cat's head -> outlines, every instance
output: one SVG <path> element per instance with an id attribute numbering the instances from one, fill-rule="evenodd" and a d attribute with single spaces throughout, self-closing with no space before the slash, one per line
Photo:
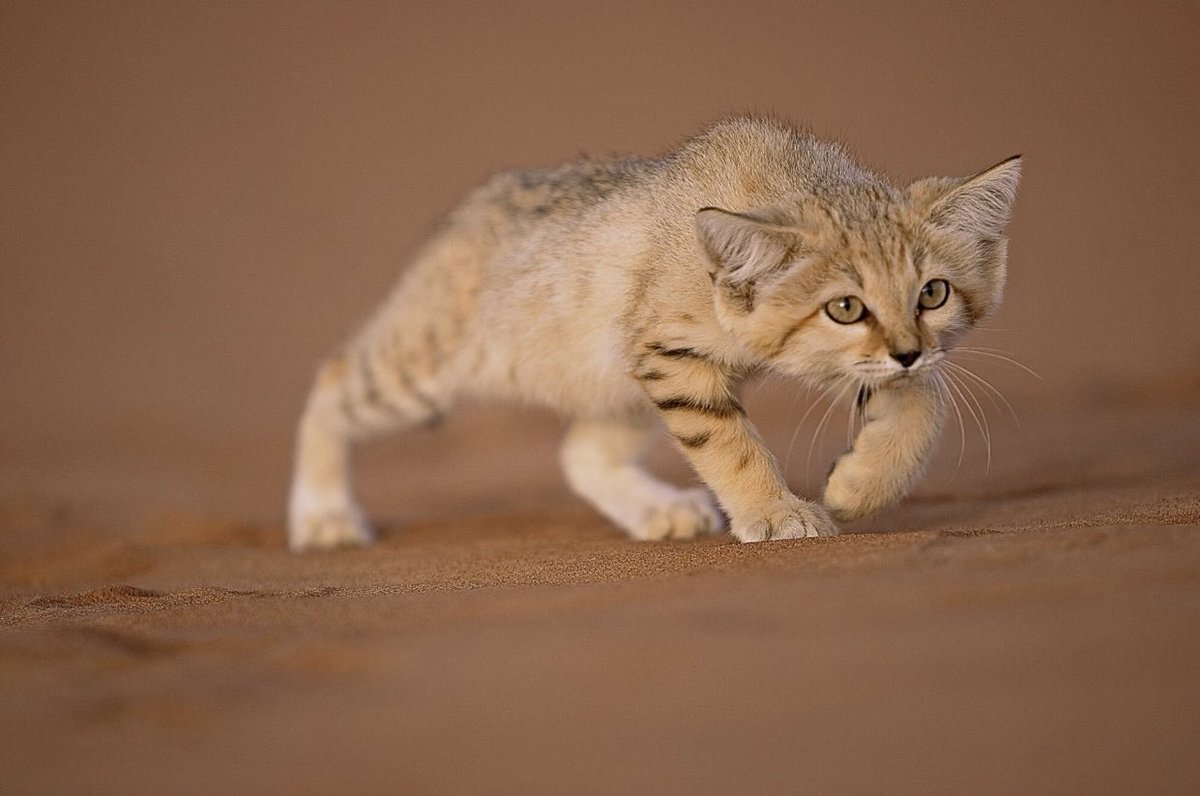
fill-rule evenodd
<path id="1" fill-rule="evenodd" d="M 820 383 L 843 378 L 868 386 L 927 375 L 962 335 L 999 306 L 1005 278 L 1006 248 L 1004 228 L 1009 219 L 1020 172 L 1020 158 L 1016 156 L 967 179 L 928 178 L 901 189 L 878 183 L 841 187 L 818 194 L 798 195 L 776 206 L 740 213 L 706 207 L 696 214 L 697 235 L 708 261 L 719 321 L 744 347 L 774 368 Z"/>

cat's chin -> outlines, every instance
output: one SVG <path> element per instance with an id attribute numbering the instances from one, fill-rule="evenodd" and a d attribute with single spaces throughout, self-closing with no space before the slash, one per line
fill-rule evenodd
<path id="1" fill-rule="evenodd" d="M 894 389 L 927 382 L 933 377 L 935 370 L 931 365 L 915 370 L 905 370 L 882 374 L 862 374 L 856 373 L 850 374 L 849 378 L 856 382 L 863 388 L 867 390 Z"/>

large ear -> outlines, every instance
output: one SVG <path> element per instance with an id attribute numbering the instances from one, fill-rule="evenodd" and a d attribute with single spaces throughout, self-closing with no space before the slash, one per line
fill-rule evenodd
<path id="1" fill-rule="evenodd" d="M 732 284 L 749 284 L 783 265 L 794 255 L 797 248 L 797 231 L 773 223 L 752 214 L 741 214 L 714 207 L 704 207 L 695 214 L 697 237 L 706 255 L 710 274 L 714 277 L 723 276 Z"/>
<path id="2" fill-rule="evenodd" d="M 927 215 L 929 222 L 934 225 L 967 233 L 982 238 L 1000 238 L 1010 218 L 1021 171 L 1021 158 L 1018 154 L 946 189 L 946 182 L 935 179 L 916 183 L 909 187 L 910 196 L 942 187 L 941 196 L 933 200 Z"/>

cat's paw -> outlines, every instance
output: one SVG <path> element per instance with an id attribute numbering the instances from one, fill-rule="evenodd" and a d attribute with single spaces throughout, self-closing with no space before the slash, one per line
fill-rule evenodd
<path id="1" fill-rule="evenodd" d="M 370 525 L 355 508 L 340 508 L 308 512 L 292 518 L 289 524 L 289 547 L 294 551 L 316 550 L 369 545 L 375 540 L 375 534 Z"/>
<path id="2" fill-rule="evenodd" d="M 707 490 L 701 488 L 680 491 L 669 499 L 650 507 L 641 520 L 630 532 L 633 538 L 643 541 L 659 541 L 667 539 L 691 539 L 700 534 L 720 532 L 724 527 L 724 519 Z"/>
<path id="3" fill-rule="evenodd" d="M 840 521 L 849 521 L 865 516 L 894 501 L 891 485 L 863 463 L 852 451 L 838 459 L 828 478 L 822 501 L 832 516 Z"/>
<path id="4" fill-rule="evenodd" d="M 840 532 L 829 514 L 820 506 L 789 495 L 768 506 L 759 514 L 734 523 L 732 530 L 734 536 L 741 542 L 751 542 L 836 535 Z"/>

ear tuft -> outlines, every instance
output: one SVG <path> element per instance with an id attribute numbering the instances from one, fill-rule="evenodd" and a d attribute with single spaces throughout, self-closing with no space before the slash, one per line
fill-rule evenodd
<path id="1" fill-rule="evenodd" d="M 1010 218 L 1021 171 L 1021 156 L 1017 155 L 1003 161 L 963 181 L 932 204 L 927 217 L 932 224 L 961 231 L 983 238 L 1000 238 Z"/>
<path id="2" fill-rule="evenodd" d="M 789 236 L 788 231 L 749 214 L 741 214 L 714 207 L 705 207 L 696 212 L 695 221 L 697 237 L 707 258 L 709 271 L 714 276 L 723 275 L 732 283 L 748 283 L 784 264 L 792 252 L 794 234 Z"/>

